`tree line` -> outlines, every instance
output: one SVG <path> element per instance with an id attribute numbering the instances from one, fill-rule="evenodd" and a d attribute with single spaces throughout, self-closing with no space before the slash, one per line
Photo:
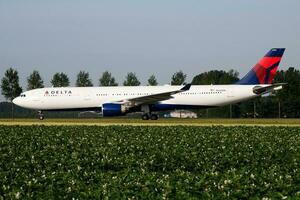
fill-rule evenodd
<path id="1" fill-rule="evenodd" d="M 2 93 L 7 100 L 10 101 L 16 97 L 22 92 L 22 88 L 19 84 L 19 80 L 18 71 L 10 67 L 5 73 L 2 79 L 1 84 Z M 40 73 L 35 69 L 27 78 L 27 90 L 30 90 L 38 88 L 44 88 L 44 82 L 41 77 Z M 50 82 L 52 87 L 66 87 L 70 86 L 69 78 L 66 73 L 61 72 L 59 73 L 55 73 L 52 78 Z M 77 74 L 76 83 L 76 87 L 89 87 L 93 86 L 92 81 L 89 76 L 89 72 L 81 71 Z M 104 71 L 99 79 L 99 86 L 119 86 L 115 79 L 109 71 Z M 124 86 L 139 86 L 141 83 L 137 76 L 134 72 L 128 72 L 123 83 Z M 181 71 L 177 71 L 179 72 L 174 73 L 171 79 L 171 85 L 180 85 L 184 84 L 187 76 Z M 151 75 L 148 80 L 148 85 L 153 86 L 159 85 L 156 78 L 155 75 Z"/>
<path id="2" fill-rule="evenodd" d="M 282 70 L 277 72 L 273 82 L 278 83 L 287 83 L 284 89 L 262 98 L 258 98 L 240 103 L 223 107 L 197 111 L 199 116 L 208 117 L 300 117 L 300 72 L 294 68 L 291 67 L 286 70 Z M 196 85 L 221 84 L 232 84 L 239 80 L 239 73 L 234 70 L 225 71 L 221 70 L 211 70 L 211 71 L 200 73 L 193 78 L 191 84 Z M 1 81 L 1 91 L 4 97 L 10 102 L 22 92 L 22 88 L 19 84 L 19 80 L 18 71 L 10 67 L 5 73 Z M 44 87 L 44 83 L 38 71 L 34 70 L 27 78 L 27 90 Z M 55 73 L 50 82 L 53 87 L 66 87 L 70 86 L 70 82 L 66 73 Z M 87 87 L 94 86 L 88 72 L 84 71 L 80 71 L 77 75 L 75 86 L 80 87 Z M 115 86 L 119 85 L 113 76 L 109 71 L 105 71 L 100 75 L 98 86 Z M 128 72 L 123 83 L 124 86 L 137 86 L 142 84 L 134 72 Z M 178 71 L 173 74 L 171 78 L 171 85 L 180 85 L 185 84 L 187 75 L 181 71 Z M 158 82 L 154 74 L 149 77 L 147 81 L 148 85 L 158 85 Z"/>

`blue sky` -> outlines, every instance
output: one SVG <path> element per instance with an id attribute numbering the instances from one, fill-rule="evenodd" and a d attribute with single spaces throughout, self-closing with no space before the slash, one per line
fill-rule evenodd
<path id="1" fill-rule="evenodd" d="M 180 1 L 172 0 L 156 0 L 150 1 L 134 0 L 110 1 L 56 0 L 48 1 L 28 0 L 24 1 L 10 0 L 0 0 L 0 74 L 2 78 L 6 69 L 12 67 L 18 70 L 22 87 L 26 89 L 26 79 L 33 70 L 40 71 L 46 86 L 50 86 L 50 79 L 55 72 L 64 72 L 68 74 L 71 81 L 71 86 L 75 84 L 76 74 L 81 70 L 89 71 L 94 84 L 98 84 L 98 79 L 103 71 L 108 70 L 115 76 L 118 82 L 122 83 L 127 72 L 136 72 L 142 83 L 146 84 L 147 78 L 152 74 L 156 75 L 159 84 L 168 84 L 173 73 L 182 69 L 188 76 L 188 82 L 196 75 L 202 72 L 215 69 L 224 70 L 234 69 L 239 71 L 242 77 L 255 63 L 262 56 L 272 47 L 283 47 L 287 49 L 281 64 L 281 70 L 292 66 L 299 69 L 300 19 L 299 9 L 300 1 L 294 0 L 285 1 L 273 0 L 211 0 L 207 1 L 191 0 Z"/>

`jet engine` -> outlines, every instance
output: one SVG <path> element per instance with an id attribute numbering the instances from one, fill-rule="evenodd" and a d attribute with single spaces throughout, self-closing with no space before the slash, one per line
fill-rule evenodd
<path id="1" fill-rule="evenodd" d="M 109 116 L 116 116 L 125 115 L 128 110 L 127 107 L 121 104 L 113 103 L 106 103 L 102 105 L 102 113 L 104 117 Z"/>

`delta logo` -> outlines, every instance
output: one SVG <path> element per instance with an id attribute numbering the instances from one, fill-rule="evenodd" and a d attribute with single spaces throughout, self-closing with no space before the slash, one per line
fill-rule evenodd
<path id="1" fill-rule="evenodd" d="M 46 90 L 44 94 L 44 96 L 53 95 L 71 95 L 72 93 L 72 91 L 70 90 L 52 90 L 50 91 Z"/>

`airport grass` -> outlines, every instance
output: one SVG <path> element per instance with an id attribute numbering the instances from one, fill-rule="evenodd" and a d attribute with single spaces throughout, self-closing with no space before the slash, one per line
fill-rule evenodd
<path id="1" fill-rule="evenodd" d="M 187 126 L 81 126 L 0 126 L 0 199 L 247 199 L 251 198 L 256 199 L 269 198 L 273 199 L 300 198 L 300 127 L 283 127 L 209 126 L 205 127 Z"/>

